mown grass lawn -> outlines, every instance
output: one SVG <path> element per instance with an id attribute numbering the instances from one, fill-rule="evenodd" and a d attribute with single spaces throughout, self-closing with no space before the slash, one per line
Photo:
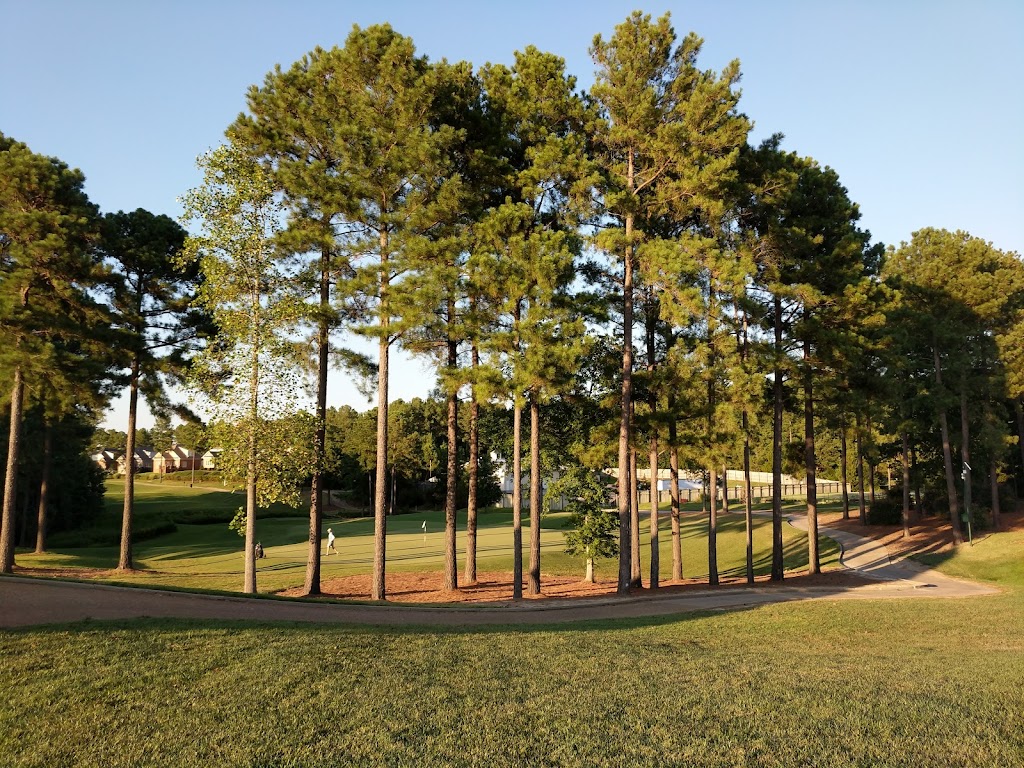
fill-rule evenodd
<path id="1" fill-rule="evenodd" d="M 242 589 L 243 540 L 226 526 L 243 498 L 211 487 L 190 488 L 184 483 L 139 483 L 136 496 L 137 518 L 143 522 L 157 518 L 175 520 L 177 531 L 134 544 L 137 573 L 108 575 L 105 580 L 149 586 L 234 591 Z M 257 585 L 260 592 L 278 591 L 303 585 L 307 557 L 308 519 L 293 510 L 275 506 L 257 521 L 257 535 L 268 557 L 258 562 Z M 444 515 L 438 510 L 390 516 L 388 520 L 387 571 L 442 571 L 445 556 Z M 338 555 L 322 558 L 322 578 L 369 573 L 373 564 L 373 519 L 326 517 L 323 530 L 330 526 L 337 536 Z M 490 508 L 480 511 L 478 537 L 478 571 L 512 572 L 511 510 Z M 118 562 L 118 546 L 74 546 L 74 537 L 65 537 L 45 555 L 18 551 L 15 562 L 21 567 L 113 568 Z M 684 509 L 681 534 L 684 578 L 708 577 L 707 518 L 694 503 Z M 541 517 L 542 573 L 552 575 L 583 575 L 583 561 L 564 554 L 565 513 L 551 513 Z M 719 516 L 718 557 L 720 576 L 740 576 L 744 572 L 745 526 L 742 514 Z M 804 569 L 807 563 L 807 534 L 787 525 L 784 529 L 784 559 L 787 570 Z M 758 516 L 755 521 L 755 571 L 760 574 L 770 573 L 771 520 Z M 669 579 L 672 563 L 670 520 L 665 515 L 659 522 L 660 578 Z M 106 527 L 119 533 L 123 483 L 111 480 L 108 484 Z M 828 538 L 820 538 L 820 557 L 825 568 L 837 565 L 840 549 Z M 641 519 L 642 563 L 646 580 L 649 569 L 649 521 L 646 512 Z M 596 576 L 613 579 L 617 572 L 617 560 L 598 561 Z M 464 563 L 465 511 L 459 513 L 458 552 L 460 567 Z M 524 515 L 524 558 L 528 560 L 529 534 L 528 516 Z"/>
<path id="2" fill-rule="evenodd" d="M 959 600 L 804 602 L 666 618 L 530 628 L 405 630 L 324 626 L 167 621 L 99 622 L 0 632 L 0 766 L 193 766 L 472 765 L 561 766 L 1024 766 L 1024 533 L 992 535 L 937 565 L 950 574 L 993 581 L 1005 590 L 997 596 Z"/>
<path id="3" fill-rule="evenodd" d="M 531 628 L 415 630 L 152 621 L 28 629 L 1 633 L 0 764 L 14 766 L 97 765 L 201 765 L 268 766 L 386 765 L 1005 766 L 1024 765 L 1024 534 L 1004 534 L 983 540 L 945 564 L 946 571 L 996 580 L 1006 591 L 999 596 L 961 600 L 809 602 L 654 620 Z"/>

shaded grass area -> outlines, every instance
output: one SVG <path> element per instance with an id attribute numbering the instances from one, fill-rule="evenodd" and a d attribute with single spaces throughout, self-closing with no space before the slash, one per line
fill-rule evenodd
<path id="1" fill-rule="evenodd" d="M 0 687 L 0 764 L 14 766 L 105 765 L 327 766 L 331 765 L 702 766 L 1016 766 L 1024 764 L 1024 580 L 1018 560 L 1023 539 L 1000 535 L 952 558 L 943 568 L 976 577 L 998 578 L 1005 594 L 969 600 L 807 602 L 668 618 L 532 628 L 405 630 L 149 620 L 90 624 L 0 632 Z"/>
<path id="2" fill-rule="evenodd" d="M 235 492 L 218 481 L 199 481 L 191 488 L 184 477 L 187 473 L 175 473 L 183 476 L 174 480 L 159 480 L 148 474 L 135 482 L 135 504 L 133 518 L 134 541 L 144 541 L 174 533 L 180 524 L 227 524 L 245 501 L 244 493 Z M 69 548 L 119 546 L 124 497 L 124 480 L 107 479 L 103 512 L 85 528 L 57 533 L 50 537 L 49 545 L 56 550 Z M 273 517 L 306 517 L 309 512 L 279 504 L 275 504 L 268 508 L 259 510 L 258 518 Z"/>

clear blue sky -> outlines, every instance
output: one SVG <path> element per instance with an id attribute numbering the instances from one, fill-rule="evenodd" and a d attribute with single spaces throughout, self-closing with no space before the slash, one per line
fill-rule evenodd
<path id="1" fill-rule="evenodd" d="M 144 209 L 177 217 L 177 197 L 199 181 L 194 158 L 220 141 L 225 127 L 245 108 L 244 93 L 277 64 L 286 67 L 313 48 L 342 45 L 353 24 L 390 23 L 432 59 L 510 62 L 514 51 L 530 44 L 563 56 L 582 87 L 590 85 L 593 68 L 587 51 L 595 33 L 606 37 L 635 7 L 657 16 L 669 10 L 679 36 L 693 30 L 706 40 L 700 66 L 717 70 L 736 57 L 743 70 L 741 109 L 755 122 L 754 141 L 779 131 L 786 135 L 785 147 L 835 168 L 863 213 L 862 223 L 878 241 L 896 245 L 922 226 L 964 230 L 1024 255 L 1024 3 L 1019 0 L 844 2 L 663 0 L 655 5 L 612 1 L 431 2 L 427 0 L 296 0 L 290 3 L 255 0 L 91 0 L 0 0 L 4 31 L 0 54 L 0 131 L 85 172 L 87 194 L 105 211 Z M 420 363 L 403 361 L 394 368 L 393 398 L 426 394 L 433 378 Z M 332 404 L 368 405 L 338 374 L 332 375 Z"/>

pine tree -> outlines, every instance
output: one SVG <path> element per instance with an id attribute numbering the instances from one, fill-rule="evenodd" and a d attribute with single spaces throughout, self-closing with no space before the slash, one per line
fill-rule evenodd
<path id="1" fill-rule="evenodd" d="M 929 400 L 939 423 L 949 513 L 954 543 L 962 543 L 960 513 L 952 455 L 955 433 L 950 427 L 948 411 L 958 406 L 960 413 L 960 450 L 963 467 L 965 513 L 970 514 L 972 450 L 970 431 L 973 411 L 981 411 L 974 417 L 982 424 L 990 423 L 994 401 L 1003 401 L 1003 382 L 998 378 L 1000 349 L 1007 350 L 1006 338 L 1012 338 L 1012 329 L 1024 303 L 1024 273 L 1015 254 L 1003 253 L 985 241 L 962 232 L 925 229 L 914 233 L 911 240 L 888 254 L 884 274 L 887 282 L 899 293 L 898 309 L 909 330 L 908 344 L 930 350 L 930 376 L 935 383 Z M 987 440 L 979 448 L 986 453 L 999 455 L 1002 448 L 999 430 L 982 429 Z"/>
<path id="2" fill-rule="evenodd" d="M 581 243 L 574 229 L 589 212 L 589 192 L 592 182 L 583 134 L 589 117 L 582 98 L 575 92 L 575 80 L 564 73 L 564 60 L 531 47 L 517 54 L 513 68 L 487 67 L 481 74 L 494 120 L 498 120 L 507 163 L 502 187 L 506 192 L 506 201 L 483 216 L 477 228 L 477 244 L 485 251 L 501 256 L 477 273 L 488 285 L 488 303 L 502 319 L 503 327 L 491 334 L 486 346 L 506 363 L 516 438 L 524 405 L 530 407 L 530 514 L 531 538 L 528 589 L 532 595 L 540 592 L 540 513 L 541 509 L 540 406 L 566 386 L 586 345 L 583 322 L 570 294 Z M 514 498 L 514 597 L 520 597 L 521 552 L 518 498 Z M 513 447 L 513 482 L 519 490 L 519 447 Z"/>
<path id="3" fill-rule="evenodd" d="M 84 176 L 56 159 L 34 154 L 27 146 L 0 134 L 0 329 L 6 341 L 0 350 L 0 369 L 11 375 L 11 407 L 2 514 L 0 521 L 0 572 L 11 573 L 14 564 L 15 502 L 26 384 L 48 377 L 46 348 L 57 338 L 73 338 L 98 326 L 103 314 L 83 289 L 98 278 L 90 245 L 95 240 L 97 212 L 83 191 Z"/>
<path id="4" fill-rule="evenodd" d="M 667 14 L 653 23 L 650 16 L 634 11 L 607 42 L 597 35 L 590 50 L 598 69 L 592 93 L 605 121 L 598 135 L 599 156 L 604 174 L 602 189 L 605 214 L 615 223 L 598 237 L 600 247 L 622 260 L 622 390 L 619 438 L 619 512 L 620 518 L 619 593 L 628 593 L 632 582 L 631 519 L 628 464 L 632 433 L 632 338 L 634 317 L 633 298 L 638 249 L 648 236 L 643 224 L 665 209 L 684 220 L 692 199 L 711 200 L 724 175 L 728 175 L 747 133 L 748 121 L 732 112 L 738 95 L 732 90 L 739 77 L 739 62 L 733 62 L 718 76 L 698 70 L 696 63 L 703 41 L 690 33 L 678 46 Z"/>
<path id="5" fill-rule="evenodd" d="M 126 456 L 134 457 L 138 397 L 141 393 L 154 413 L 163 418 L 169 428 L 168 412 L 171 408 L 166 392 L 166 379 L 180 379 L 184 357 L 195 342 L 200 328 L 200 320 L 190 308 L 198 277 L 194 264 L 184 267 L 178 259 L 186 236 L 185 231 L 170 218 L 140 209 L 130 213 L 121 212 L 105 215 L 102 224 L 101 252 L 111 275 L 111 303 L 120 337 L 120 346 L 127 357 L 129 397 Z M 132 545 L 135 462 L 128 459 L 125 463 L 125 486 L 118 570 L 134 569 Z M 158 450 L 166 450 L 169 445 L 151 446 Z"/>

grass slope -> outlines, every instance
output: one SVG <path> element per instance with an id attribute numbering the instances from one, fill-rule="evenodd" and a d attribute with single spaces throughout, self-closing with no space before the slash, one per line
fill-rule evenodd
<path id="1" fill-rule="evenodd" d="M 550 627 L 434 631 L 157 621 L 98 623 L 0 633 L 0 686 L 7 694 L 0 703 L 0 764 L 7 766 L 104 765 L 328 766 L 332 765 L 689 766 L 1015 766 L 1024 764 L 1024 574 L 1019 560 L 1024 534 L 1004 534 L 986 539 L 942 566 L 946 571 L 995 580 L 1007 591 L 996 597 L 957 601 L 816 602 L 653 620 Z"/>
<path id="2" fill-rule="evenodd" d="M 0 766 L 259 766 L 405 765 L 416 766 L 1022 766 L 1024 753 L 1024 533 L 995 534 L 932 564 L 953 575 L 990 581 L 1004 588 L 998 596 L 960 600 L 805 602 L 667 618 L 533 628 L 412 630 L 172 621 L 101 622 L 0 632 Z"/>

